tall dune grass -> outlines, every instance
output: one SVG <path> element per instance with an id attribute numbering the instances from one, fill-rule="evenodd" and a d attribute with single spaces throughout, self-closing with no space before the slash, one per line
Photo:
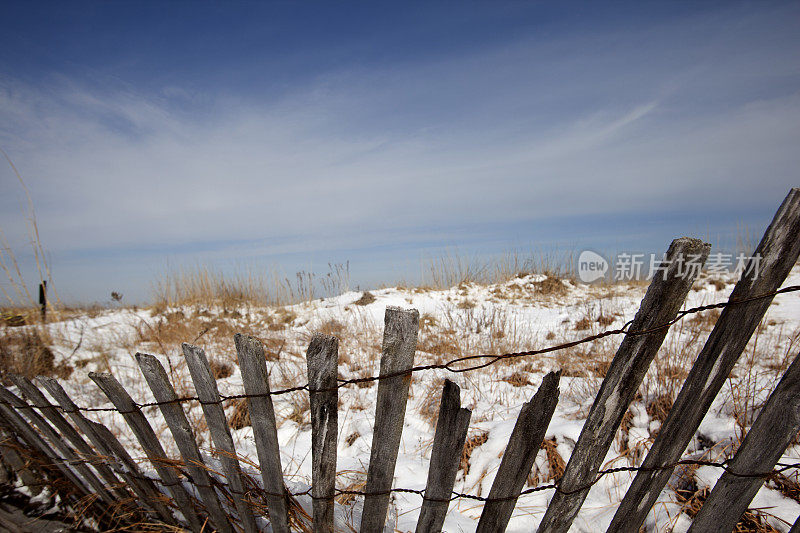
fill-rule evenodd
<path id="1" fill-rule="evenodd" d="M 320 297 L 336 296 L 350 290 L 350 264 L 328 264 L 328 272 L 321 274 L 303 270 L 290 277 L 273 270 L 249 266 L 223 269 L 210 264 L 198 263 L 194 265 L 169 269 L 151 284 L 151 303 L 158 308 L 184 305 L 201 306 L 216 305 L 225 308 L 244 306 L 281 306 L 310 301 Z M 503 255 L 484 259 L 473 258 L 448 251 L 439 256 L 423 259 L 420 279 L 413 282 L 386 281 L 380 285 L 384 287 L 401 286 L 431 289 L 445 289 L 465 283 L 486 284 L 501 283 L 523 274 L 542 274 L 562 278 L 571 277 L 572 253 L 558 257 L 554 254 L 546 255 L 524 255 L 517 250 Z"/>
<path id="2" fill-rule="evenodd" d="M 185 305 L 203 306 L 216 305 L 225 308 L 245 306 L 281 306 L 310 301 L 319 296 L 336 295 L 349 290 L 349 264 L 328 264 L 329 272 L 321 276 L 305 271 L 298 272 L 291 278 L 281 274 L 276 270 L 264 269 L 253 266 L 237 267 L 227 271 L 208 264 L 198 263 L 192 266 L 168 270 L 163 276 L 152 283 L 152 302 L 157 307 Z"/>
<path id="3" fill-rule="evenodd" d="M 5 301 L 0 307 L 7 309 L 6 314 L 24 313 L 30 323 L 37 314 L 29 312 L 34 308 L 38 307 L 38 302 L 25 280 L 23 269 L 2 228 L 0 228 L 0 270 L 5 275 L 4 283 L 0 283 L 0 292 Z M 21 186 L 26 200 L 23 210 L 28 222 L 28 240 L 33 256 L 39 284 L 47 280 L 52 280 L 52 276 L 40 235 L 38 222 L 32 197 L 26 184 L 10 157 L 1 147 L 0 152 L 5 158 Z M 52 302 L 59 303 L 58 295 L 51 283 L 49 287 L 48 307 L 55 307 Z"/>
<path id="4" fill-rule="evenodd" d="M 537 254 L 524 252 L 519 250 L 512 250 L 503 254 L 486 258 L 470 257 L 454 251 L 445 251 L 438 256 L 432 256 L 423 260 L 420 286 L 438 289 L 445 289 L 465 283 L 482 284 L 486 285 L 505 282 L 523 274 L 544 274 L 552 277 L 565 278 L 573 277 L 574 255 L 572 251 L 561 253 L 553 252 Z"/>

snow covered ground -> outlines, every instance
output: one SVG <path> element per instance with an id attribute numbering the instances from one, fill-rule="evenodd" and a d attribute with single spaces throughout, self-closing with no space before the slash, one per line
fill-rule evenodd
<path id="1" fill-rule="evenodd" d="M 440 362 L 468 354 L 515 352 L 564 342 L 620 326 L 634 316 L 647 285 L 639 283 L 595 287 L 532 274 L 489 286 L 465 284 L 446 290 L 391 288 L 365 293 L 355 292 L 280 308 L 229 308 L 188 306 L 158 310 L 122 308 L 74 318 L 49 325 L 57 357 L 66 359 L 76 370 L 63 384 L 79 406 L 111 406 L 87 375 L 89 371 L 111 371 L 138 402 L 154 401 L 132 356 L 138 351 L 156 354 L 168 370 L 179 395 L 194 394 L 179 344 L 182 340 L 202 346 L 220 370 L 219 389 L 224 394 L 243 393 L 232 336 L 238 330 L 262 338 L 270 355 L 268 364 L 272 389 L 306 383 L 305 350 L 312 333 L 319 330 L 340 337 L 340 378 L 377 375 L 384 311 L 388 305 L 419 309 L 421 326 L 415 363 Z M 548 446 L 540 450 L 527 487 L 548 484 L 568 459 L 608 364 L 622 338 L 617 335 L 564 351 L 504 361 L 478 371 L 456 374 L 438 370 L 414 374 L 393 486 L 424 490 L 442 380 L 448 377 L 462 388 L 462 405 L 473 409 L 470 430 L 471 453 L 458 472 L 455 491 L 487 497 L 521 405 L 531 398 L 548 370 L 563 369 L 560 400 L 547 434 Z M 787 365 L 800 350 L 800 295 L 793 293 L 778 296 L 684 456 L 720 460 L 728 457 Z M 605 467 L 640 464 L 669 406 L 712 326 L 715 314 L 711 311 L 689 317 L 672 327 L 606 459 Z M 338 488 L 361 489 L 368 466 L 377 384 L 343 386 L 339 391 Z M 290 490 L 305 491 L 311 479 L 311 437 L 307 392 L 274 396 L 285 478 Z M 628 473 L 608 475 L 593 487 L 571 531 L 604 531 L 634 475 Z M 786 532 L 800 513 L 800 504 L 769 485 L 762 488 L 752 505 L 773 528 Z M 691 521 L 675 491 L 667 487 L 647 519 L 647 531 L 685 531 Z M 546 490 L 521 497 L 507 531 L 531 531 L 539 522 L 554 491 Z M 418 495 L 398 493 L 392 496 L 390 525 L 398 531 L 413 531 L 422 501 Z M 734 283 L 702 276 L 690 293 L 685 307 L 725 301 Z M 483 504 L 465 499 L 452 502 L 444 531 L 474 531 Z M 144 455 L 119 414 L 100 411 L 89 416 L 109 427 L 136 458 Z M 704 466 L 673 482 L 712 486 L 722 470 Z M 233 431 L 238 454 L 257 462 L 251 426 Z M 202 448 L 209 453 L 210 443 L 199 404 L 185 404 Z M 145 411 L 170 455 L 179 456 L 157 407 Z M 358 524 L 359 499 L 339 508 L 340 525 Z M 800 460 L 800 444 L 786 450 L 785 462 Z M 796 266 L 786 284 L 800 284 L 800 269 Z M 310 498 L 300 497 L 300 502 L 311 513 Z M 237 406 L 226 406 L 230 418 Z"/>

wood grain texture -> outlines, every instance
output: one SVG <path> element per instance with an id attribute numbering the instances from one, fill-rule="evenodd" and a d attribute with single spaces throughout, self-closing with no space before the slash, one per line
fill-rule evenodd
<path id="1" fill-rule="evenodd" d="M 312 487 L 313 509 L 313 532 L 318 533 L 334 533 L 334 502 L 337 456 L 338 414 L 337 370 L 338 366 L 338 340 L 332 336 L 315 333 L 312 338 L 307 351 L 307 369 L 309 386 L 312 432 Z"/>
<path id="2" fill-rule="evenodd" d="M 9 375 L 10 379 L 22 392 L 30 403 L 38 409 L 52 425 L 69 443 L 81 457 L 90 461 L 91 468 L 95 470 L 101 480 L 105 482 L 107 491 L 119 500 L 131 500 L 131 493 L 126 490 L 112 470 L 106 463 L 109 459 L 108 455 L 95 451 L 51 403 L 47 399 L 37 387 L 27 378 L 17 375 Z"/>
<path id="3" fill-rule="evenodd" d="M 460 388 L 450 380 L 445 380 L 435 432 L 424 498 L 415 533 L 440 533 L 447 513 L 471 417 L 471 410 L 460 407 Z"/>
<path id="4" fill-rule="evenodd" d="M 786 449 L 800 431 L 800 356 L 797 356 L 771 394 L 733 458 L 728 466 L 731 472 L 726 471 L 715 485 L 689 529 L 689 533 L 700 533 L 713 530 L 724 531 L 733 531 L 740 518 L 764 482 L 764 478 L 736 476 L 730 472 L 740 473 L 767 472 L 772 470 Z"/>
<path id="5" fill-rule="evenodd" d="M 178 448 L 187 469 L 216 529 L 223 533 L 233 533 L 233 529 L 214 489 L 205 463 L 201 455 L 191 427 L 175 392 L 163 367 L 155 356 L 138 352 L 135 356 L 141 370 L 156 400 Z"/>
<path id="6" fill-rule="evenodd" d="M 477 527 L 476 533 L 501 533 L 505 531 L 514 509 L 519 495 L 523 488 L 545 435 L 559 398 L 559 389 L 560 371 L 547 373 L 533 398 L 522 407 L 504 453 L 494 481 Z M 490 501 L 493 499 L 504 499 L 500 501 Z"/>
<path id="7" fill-rule="evenodd" d="M 556 492 L 551 501 L 539 527 L 540 532 L 567 532 L 588 495 L 589 489 L 569 493 L 589 484 L 596 476 L 613 441 L 617 430 L 649 367 L 662 344 L 668 330 L 663 329 L 643 335 L 627 334 L 622 341 L 608 370 L 575 446 L 559 485 L 568 493 Z M 674 320 L 699 272 L 699 268 L 686 273 L 683 259 L 694 258 L 699 266 L 704 264 L 711 246 L 697 239 L 681 238 L 673 241 L 668 249 L 662 266 L 666 266 L 663 272 L 655 275 L 629 329 L 631 333 L 645 331 Z"/>
<path id="8" fill-rule="evenodd" d="M 105 427 L 86 418 L 80 411 L 55 378 L 40 377 L 36 378 L 40 385 L 46 389 L 79 430 L 85 435 L 96 449 L 110 458 L 115 459 L 110 464 L 117 474 L 124 479 L 139 498 L 139 502 L 156 512 L 160 519 L 169 524 L 176 525 L 177 521 L 161 500 L 162 494 L 157 489 L 151 480 L 142 474 L 137 464 L 124 449 L 115 436 Z"/>
<path id="9" fill-rule="evenodd" d="M 0 387 L 0 397 L 4 401 L 9 402 L 12 408 L 17 410 L 35 426 L 49 443 L 48 449 L 53 449 L 49 456 L 59 457 L 69 462 L 69 468 L 77 474 L 84 483 L 76 483 L 79 487 L 84 486 L 91 489 L 89 493 L 95 493 L 105 504 L 113 504 L 114 500 L 103 484 L 85 462 L 59 435 L 45 419 L 32 407 L 7 389 Z"/>
<path id="10" fill-rule="evenodd" d="M 266 365 L 266 358 L 263 346 L 258 339 L 237 333 L 234 337 L 240 369 L 248 404 L 248 409 L 253 429 L 257 452 L 262 473 L 262 480 L 267 496 L 268 513 L 273 530 L 277 533 L 289 533 L 288 519 L 287 492 L 284 485 L 274 410 L 271 398 Z"/>
<path id="11" fill-rule="evenodd" d="M 361 533 L 379 533 L 383 530 L 388 510 L 394 473 L 403 426 L 407 400 L 411 379 L 411 372 L 406 373 L 413 365 L 419 325 L 419 313 L 416 309 L 408 310 L 389 306 L 385 312 L 383 344 L 379 375 L 384 376 L 400 373 L 404 374 L 379 380 L 376 405 L 374 430 L 365 492 L 366 492 L 360 528 Z"/>
<path id="12" fill-rule="evenodd" d="M 245 499 L 245 486 L 231 433 L 224 411 L 215 379 L 211 372 L 205 352 L 199 347 L 184 343 L 182 348 L 205 418 L 213 443 L 217 450 L 216 455 L 220 462 L 224 471 L 231 494 L 245 533 L 256 533 L 258 529 L 252 508 Z"/>
<path id="13" fill-rule="evenodd" d="M 42 489 L 42 484 L 44 480 L 38 472 L 24 459 L 19 455 L 18 450 L 25 446 L 19 441 L 14 433 L 6 429 L 0 423 L 0 454 L 4 463 L 10 468 L 23 485 L 27 486 L 33 495 L 39 494 Z M 12 482 L 13 479 L 4 480 L 5 483 Z"/>
<path id="14" fill-rule="evenodd" d="M 0 422 L 10 431 L 18 436 L 21 441 L 27 443 L 28 447 L 43 458 L 47 460 L 63 475 L 67 482 L 71 484 L 74 490 L 70 494 L 65 492 L 66 499 L 74 501 L 93 497 L 92 492 L 86 484 L 50 446 L 14 408 L 0 403 Z M 91 507 L 102 516 L 105 512 L 102 505 L 95 501 Z M 4 389 L 0 388 L 0 399 L 7 403 L 10 399 L 3 393 Z"/>
<path id="15" fill-rule="evenodd" d="M 106 373 L 96 373 L 92 372 L 88 375 L 98 386 L 122 415 L 131 430 L 156 471 L 161 480 L 167 488 L 190 530 L 199 533 L 203 528 L 203 522 L 199 519 L 199 515 L 183 485 L 181 479 L 171 465 L 172 461 L 167 456 L 161 444 L 149 423 L 130 396 L 113 375 Z"/>
<path id="16" fill-rule="evenodd" d="M 645 469 L 638 472 L 616 512 L 608 531 L 613 532 L 637 531 L 672 474 L 672 470 L 657 468 L 674 463 L 679 459 L 771 303 L 773 298 L 764 298 L 724 308 L 697 359 L 642 465 Z M 730 296 L 730 301 L 741 300 L 775 291 L 781 286 L 800 254 L 800 189 L 792 189 L 779 209 L 754 253 L 760 257 L 759 271 L 746 271 L 736 285 Z"/>

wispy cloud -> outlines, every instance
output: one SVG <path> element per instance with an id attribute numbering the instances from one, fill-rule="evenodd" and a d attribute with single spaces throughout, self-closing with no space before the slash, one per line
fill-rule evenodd
<path id="1" fill-rule="evenodd" d="M 699 33 L 690 31 L 682 43 L 673 42 L 683 26 L 653 28 L 650 42 L 637 49 L 631 39 L 606 36 L 608 48 L 597 47 L 598 35 L 570 41 L 529 39 L 478 52 L 369 69 L 345 66 L 269 99 L 170 85 L 156 92 L 108 78 L 88 82 L 66 73 L 50 76 L 49 83 L 33 85 L 15 78 L 0 79 L 0 142 L 16 162 L 35 195 L 45 245 L 56 254 L 101 254 L 101 250 L 178 249 L 195 254 L 247 248 L 264 254 L 364 248 L 386 242 L 456 241 L 488 224 L 531 224 L 549 217 L 697 211 L 746 208 L 769 209 L 797 179 L 800 122 L 800 74 L 795 62 L 800 46 L 758 52 L 745 38 L 721 36 L 698 55 Z M 14 183 L 0 170 L 0 223 L 8 235 L 24 235 Z"/>

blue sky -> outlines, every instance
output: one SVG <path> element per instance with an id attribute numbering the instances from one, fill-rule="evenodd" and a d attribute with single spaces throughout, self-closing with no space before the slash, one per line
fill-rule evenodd
<path id="1" fill-rule="evenodd" d="M 672 237 L 693 234 L 730 247 L 744 227 L 758 237 L 790 187 L 800 184 L 800 4 L 764 2 L 622 3 L 448 2 L 404 3 L 3 2 L 0 65 L 0 147 L 10 155 L 29 187 L 57 287 L 68 301 L 106 301 L 111 290 L 123 292 L 129 301 L 146 301 L 150 282 L 168 267 L 200 262 L 226 269 L 242 263 L 292 273 L 300 269 L 326 273 L 328 262 L 350 261 L 352 284 L 364 286 L 419 277 L 421 259 L 446 252 L 476 257 L 512 249 L 549 253 L 555 250 L 663 251 Z M 9 166 L 0 166 L 0 226 L 26 271 L 31 272 L 23 193 Z"/>

